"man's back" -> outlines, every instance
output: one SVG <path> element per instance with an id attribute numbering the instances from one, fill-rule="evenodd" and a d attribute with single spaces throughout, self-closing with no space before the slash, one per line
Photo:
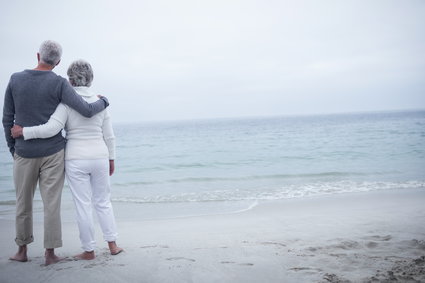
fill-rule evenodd
<path id="1" fill-rule="evenodd" d="M 5 116 L 15 115 L 15 124 L 26 126 L 32 126 L 46 123 L 61 101 L 62 93 L 72 91 L 72 88 L 66 80 L 51 71 L 26 70 L 12 75 L 6 91 L 3 122 L 5 122 Z M 30 140 L 16 139 L 14 147 L 17 154 L 26 158 L 31 158 L 47 156 L 56 153 L 65 147 L 65 141 L 60 132 L 57 135 L 47 139 L 38 139 Z"/>

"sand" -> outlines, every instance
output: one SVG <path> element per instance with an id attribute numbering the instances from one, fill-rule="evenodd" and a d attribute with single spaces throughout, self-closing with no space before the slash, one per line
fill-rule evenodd
<path id="1" fill-rule="evenodd" d="M 402 189 L 396 190 L 346 194 L 262 202 L 250 210 L 238 213 L 178 218 L 139 220 L 135 217 L 124 219 L 118 215 L 137 214 L 137 206 L 114 204 L 120 235 L 119 244 L 126 250 L 122 254 L 111 256 L 102 241 L 100 231 L 96 230 L 98 243 L 97 258 L 91 261 L 73 261 L 72 256 L 80 252 L 77 226 L 73 221 L 64 221 L 63 226 L 64 247 L 57 249 L 57 254 L 69 258 L 51 266 L 44 266 L 42 242 L 42 222 L 35 222 L 35 242 L 29 246 L 29 263 L 10 262 L 7 258 L 15 253 L 14 234 L 14 221 L 0 218 L 1 228 L 0 282 L 303 282 L 425 282 L 425 189 Z"/>

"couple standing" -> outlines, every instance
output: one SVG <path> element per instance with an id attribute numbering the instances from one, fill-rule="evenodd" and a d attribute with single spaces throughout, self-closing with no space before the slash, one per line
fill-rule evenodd
<path id="1" fill-rule="evenodd" d="M 33 197 L 38 182 L 44 207 L 44 234 L 45 260 L 46 265 L 58 262 L 60 258 L 55 255 L 54 249 L 62 246 L 60 207 L 66 167 L 66 177 L 73 196 L 82 246 L 84 252 L 75 257 L 88 260 L 95 258 L 94 250 L 95 246 L 92 213 L 92 205 L 95 208 L 103 234 L 112 255 L 118 254 L 123 250 L 116 245 L 117 232 L 110 197 L 110 189 L 109 176 L 114 172 L 115 139 L 109 115 L 105 109 L 109 104 L 105 97 L 98 97 L 92 93 L 89 88 L 93 79 L 93 72 L 89 63 L 81 60 L 73 62 L 68 69 L 69 82 L 51 71 L 60 63 L 62 47 L 54 41 L 44 41 L 37 55 L 38 63 L 37 68 L 16 73 L 11 76 L 5 95 L 3 114 L 3 124 L 7 143 L 14 160 L 13 172 L 16 194 L 16 243 L 19 247 L 17 253 L 9 259 L 23 262 L 27 261 L 27 245 L 33 241 Z M 66 131 L 66 141 L 60 132 L 64 127 Z"/>

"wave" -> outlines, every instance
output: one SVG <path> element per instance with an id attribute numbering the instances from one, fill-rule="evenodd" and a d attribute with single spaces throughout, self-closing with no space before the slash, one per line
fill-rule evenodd
<path id="1" fill-rule="evenodd" d="M 250 180 L 273 179 L 287 179 L 300 178 L 333 177 L 356 176 L 361 176 L 368 175 L 371 173 L 349 172 L 324 172 L 320 173 L 295 174 L 282 174 L 260 175 L 255 175 L 239 177 L 195 177 L 176 179 L 171 179 L 164 182 L 173 183 L 198 182 L 204 182 L 227 181 L 235 181 Z"/>
<path id="2" fill-rule="evenodd" d="M 221 182 L 226 181 L 230 182 L 235 181 L 263 180 L 274 179 L 309 179 L 314 178 L 337 177 L 343 177 L 368 176 L 372 175 L 372 176 L 389 174 L 395 172 L 374 172 L 370 173 L 356 172 L 342 172 L 333 171 L 329 172 L 314 173 L 294 174 L 279 174 L 261 175 L 257 175 L 234 177 L 195 177 L 179 178 L 162 180 L 126 182 L 117 182 L 113 183 L 113 186 L 121 186 L 125 187 L 141 185 L 165 184 L 170 183 L 194 183 L 217 182 Z"/>
<path id="3" fill-rule="evenodd" d="M 0 201 L 0 206 L 3 205 L 15 205 L 16 203 L 16 201 L 14 200 L 8 200 L 4 201 Z"/>
<path id="4" fill-rule="evenodd" d="M 6 181 L 6 182 L 14 180 L 13 179 L 13 178 L 10 174 L 10 176 L 5 175 L 7 176 L 0 176 L 0 183 L 2 181 Z"/>
<path id="5" fill-rule="evenodd" d="M 339 181 L 335 182 L 317 182 L 298 185 L 289 185 L 275 189 L 245 189 L 224 190 L 204 191 L 193 193 L 159 194 L 153 196 L 127 197 L 123 197 L 113 198 L 113 201 L 119 202 L 140 203 L 173 203 L 198 202 L 242 201 L 253 200 L 253 201 L 285 199 L 290 198 L 298 198 L 323 195 L 334 194 L 362 192 L 395 189 L 425 189 L 425 181 L 389 182 L 366 182 L 344 181 Z"/>

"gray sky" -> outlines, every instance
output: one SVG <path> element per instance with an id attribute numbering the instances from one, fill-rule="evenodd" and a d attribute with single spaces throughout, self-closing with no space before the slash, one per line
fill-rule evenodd
<path id="1" fill-rule="evenodd" d="M 66 78 L 66 68 L 75 59 L 86 59 L 92 64 L 95 74 L 92 90 L 109 98 L 114 121 L 131 121 L 306 114 L 407 109 L 425 109 L 425 1 L 418 0 L 380 1 L 295 0 L 291 1 L 210 0 L 88 1 L 83 0 L 67 1 L 40 0 L 36 1 L 0 0 L 0 54 L 1 58 L 0 85 L 4 92 L 11 73 L 35 67 L 38 48 L 43 39 L 52 39 L 61 43 L 64 51 L 62 62 L 54 71 Z"/>

